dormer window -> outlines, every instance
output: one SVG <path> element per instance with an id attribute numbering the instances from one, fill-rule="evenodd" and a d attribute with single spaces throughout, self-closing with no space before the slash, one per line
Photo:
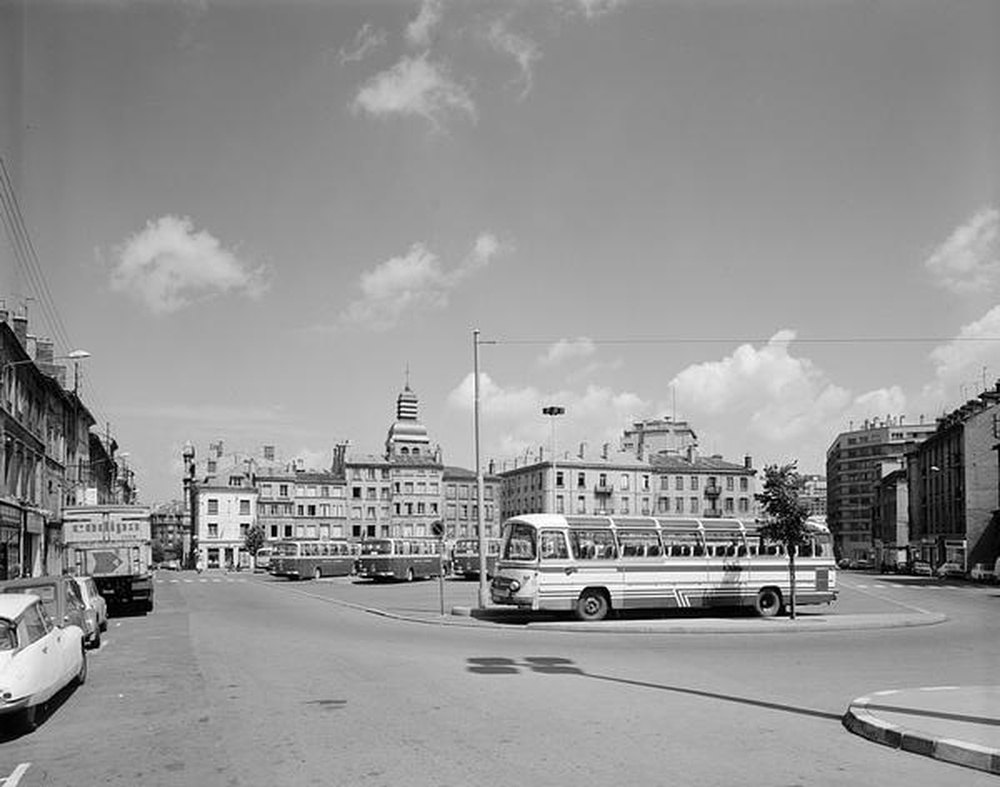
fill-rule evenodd
<path id="1" fill-rule="evenodd" d="M 229 487 L 241 487 L 243 480 L 242 476 L 230 476 L 229 481 Z"/>

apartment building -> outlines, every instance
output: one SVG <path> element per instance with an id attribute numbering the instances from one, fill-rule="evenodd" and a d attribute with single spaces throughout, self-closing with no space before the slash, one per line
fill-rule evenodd
<path id="1" fill-rule="evenodd" d="M 718 517 L 722 516 L 748 518 L 755 516 L 756 473 L 748 456 L 742 464 L 729 462 L 717 455 L 701 457 L 692 445 L 681 455 L 660 452 L 647 459 L 637 458 L 632 449 L 612 452 L 610 444 L 604 444 L 598 454 L 588 453 L 586 443 L 581 443 L 576 455 L 564 454 L 552 462 L 543 449 L 499 473 L 502 483 L 501 503 L 503 518 L 524 513 L 549 512 L 575 514 Z"/>
<path id="2" fill-rule="evenodd" d="M 937 420 L 934 431 L 906 456 L 909 505 L 910 543 L 913 554 L 935 565 L 948 561 L 957 563 L 967 570 L 978 563 L 992 567 L 1000 552 L 1000 525 L 998 521 L 1000 474 L 998 470 L 998 450 L 1000 446 L 1000 380 L 994 387 Z"/>
<path id="3" fill-rule="evenodd" d="M 835 552 L 839 557 L 855 560 L 874 560 L 874 542 L 873 529 L 882 464 L 887 461 L 898 460 L 933 433 L 936 426 L 921 419 L 916 423 L 909 423 L 901 416 L 865 421 L 859 429 L 854 429 L 838 434 L 826 451 L 827 507 L 827 522 L 834 539 Z"/>

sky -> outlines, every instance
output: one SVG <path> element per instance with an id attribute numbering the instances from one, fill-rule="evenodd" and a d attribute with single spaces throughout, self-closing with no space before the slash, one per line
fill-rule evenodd
<path id="1" fill-rule="evenodd" d="M 616 442 L 634 420 L 670 416 L 690 422 L 703 452 L 756 466 L 795 461 L 802 472 L 824 472 L 826 450 L 837 434 L 872 418 L 934 419 L 1000 379 L 1000 2 L 802 0 L 300 1 L 0 0 L 0 148 L 32 246 L 30 259 L 7 231 L 0 239 L 0 294 L 9 310 L 28 313 L 32 333 L 57 339 L 57 354 L 85 348 L 81 395 L 129 459 L 144 503 L 180 498 L 182 445 L 223 441 L 228 453 L 275 445 L 280 458 L 329 467 L 333 445 L 349 440 L 352 453 L 380 453 L 406 381 L 420 399 L 420 419 L 448 464 L 474 468 L 474 330 L 480 331 L 481 458 L 503 464 L 557 440 L 559 453 Z M 555 425 L 540 412 L 548 404 L 566 408 Z"/>

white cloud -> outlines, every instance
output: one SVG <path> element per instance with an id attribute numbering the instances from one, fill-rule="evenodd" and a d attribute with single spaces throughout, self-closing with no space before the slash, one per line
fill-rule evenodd
<path id="1" fill-rule="evenodd" d="M 623 427 L 639 414 L 650 410 L 650 404 L 631 392 L 618 392 L 603 386 L 589 385 L 582 392 L 569 390 L 544 392 L 532 386 L 500 386 L 488 374 L 480 372 L 480 410 L 483 426 L 481 430 L 485 456 L 509 457 L 550 444 L 552 425 L 550 419 L 541 413 L 542 408 L 553 403 L 562 406 L 567 410 L 557 421 L 558 453 L 576 453 L 580 441 L 590 442 L 592 450 L 598 447 L 593 442 L 609 442 L 616 448 Z M 466 413 L 474 408 L 474 374 L 470 373 L 448 394 L 448 405 Z"/>
<path id="2" fill-rule="evenodd" d="M 984 388 L 984 376 L 987 388 L 1000 374 L 1000 311 L 1000 305 L 994 307 L 978 320 L 962 327 L 955 339 L 932 350 L 929 357 L 935 367 L 934 379 L 926 385 L 921 393 L 919 404 L 924 412 L 935 414 L 957 399 L 970 397 Z"/>
<path id="3" fill-rule="evenodd" d="M 437 256 L 431 252 L 421 243 L 414 243 L 405 255 L 392 258 L 363 273 L 360 280 L 362 297 L 351 303 L 342 317 L 342 321 L 376 330 L 385 330 L 394 326 L 409 311 L 438 309 L 447 305 L 450 292 L 464 280 L 486 266 L 498 255 L 506 250 L 493 234 L 485 232 L 478 236 L 470 253 L 450 270 L 446 270 Z"/>
<path id="4" fill-rule="evenodd" d="M 561 339 L 548 347 L 545 353 L 538 361 L 542 366 L 554 366 L 570 360 L 585 358 L 593 355 L 596 351 L 596 346 L 593 341 L 586 337 L 580 337 L 576 339 Z"/>
<path id="5" fill-rule="evenodd" d="M 347 50 L 341 48 L 339 54 L 341 64 L 360 61 L 373 50 L 385 44 L 388 36 L 384 30 L 373 30 L 370 24 L 365 23 L 355 36 L 351 49 Z"/>
<path id="6" fill-rule="evenodd" d="M 465 115 L 475 122 L 477 115 L 476 107 L 468 91 L 461 85 L 452 79 L 445 65 L 432 62 L 426 54 L 415 58 L 405 57 L 391 68 L 372 77 L 360 89 L 352 105 L 352 110 L 356 113 L 362 110 L 376 117 L 386 117 L 394 115 L 423 117 L 437 129 L 442 126 L 445 117 L 452 113 Z"/>
<path id="7" fill-rule="evenodd" d="M 433 32 L 439 23 L 443 14 L 442 0 L 423 0 L 420 10 L 417 16 L 407 27 L 405 34 L 407 40 L 412 46 L 423 47 L 429 46 Z"/>
<path id="8" fill-rule="evenodd" d="M 963 225 L 959 227 L 934 251 L 925 264 L 939 285 L 957 294 L 967 294 L 993 289 L 1000 273 L 1000 211 L 991 207 L 982 209 Z"/>
<path id="9" fill-rule="evenodd" d="M 130 293 L 139 298 L 155 313 L 168 313 L 176 311 L 196 300 L 224 293 L 237 293 L 253 298 L 259 297 L 267 287 L 267 272 L 263 266 L 254 268 L 221 245 L 219 241 L 205 230 L 195 232 L 191 218 L 168 215 L 154 221 L 149 221 L 143 230 L 130 237 L 116 249 L 117 263 L 112 271 L 111 284 L 113 290 Z"/>
<path id="10" fill-rule="evenodd" d="M 610 13 L 625 5 L 626 0 L 569 0 L 571 6 L 577 11 L 585 16 L 589 20 L 595 19 L 601 17 Z"/>
<path id="11" fill-rule="evenodd" d="M 524 36 L 510 30 L 505 20 L 495 20 L 488 28 L 486 38 L 490 45 L 497 51 L 514 59 L 520 70 L 520 99 L 525 98 L 533 87 L 533 65 L 541 57 L 541 53 L 537 45 L 531 40 Z"/>

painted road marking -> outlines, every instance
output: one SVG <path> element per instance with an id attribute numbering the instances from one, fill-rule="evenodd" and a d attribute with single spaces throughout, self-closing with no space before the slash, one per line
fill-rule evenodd
<path id="1" fill-rule="evenodd" d="M 0 786 L 5 787 L 16 787 L 20 781 L 21 778 L 31 765 L 31 763 L 20 763 L 8 777 L 0 779 Z"/>

